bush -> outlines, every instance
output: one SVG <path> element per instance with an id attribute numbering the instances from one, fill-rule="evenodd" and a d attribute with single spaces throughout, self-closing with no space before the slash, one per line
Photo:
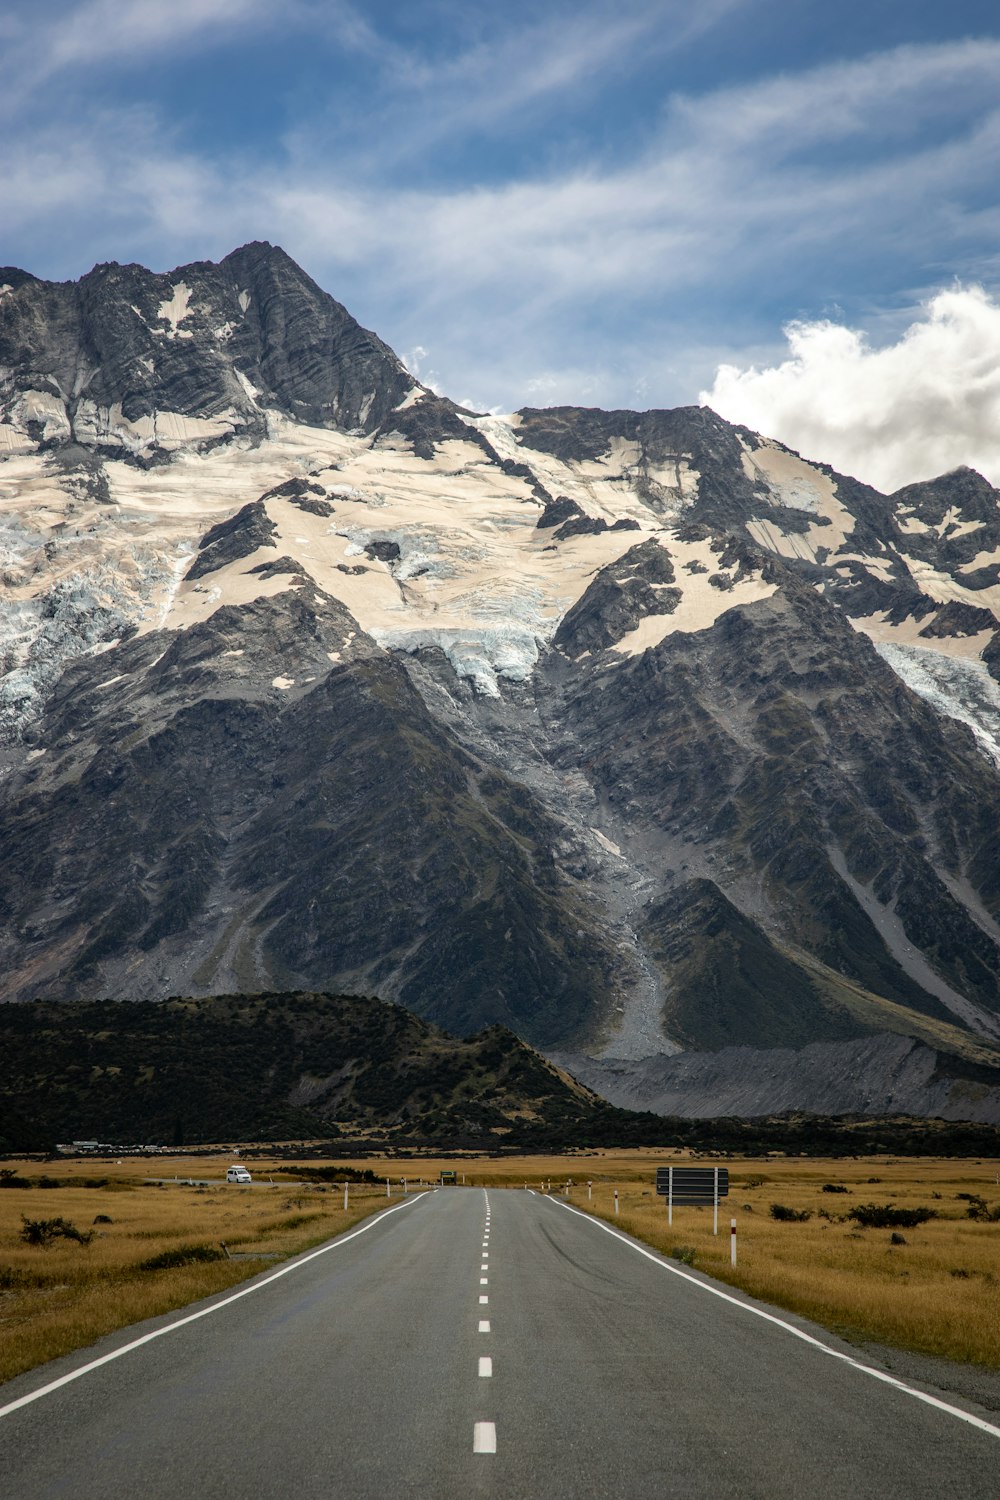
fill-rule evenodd
<path id="1" fill-rule="evenodd" d="M 909 1209 L 896 1208 L 891 1205 L 866 1204 L 855 1206 L 846 1216 L 864 1227 L 879 1228 L 893 1228 L 916 1227 L 938 1216 L 934 1210 L 924 1207 Z"/>
<path id="2" fill-rule="evenodd" d="M 783 1222 L 807 1222 L 811 1217 L 811 1212 L 807 1210 L 797 1210 L 781 1204 L 770 1204 L 770 1214 L 773 1219 Z"/>
<path id="3" fill-rule="evenodd" d="M 890 1236 L 890 1244 L 898 1246 L 907 1244 L 905 1237 L 897 1232 L 894 1231 Z"/>
<path id="4" fill-rule="evenodd" d="M 845 1185 L 830 1183 L 825 1183 L 822 1186 L 821 1192 L 831 1194 L 845 1194 L 850 1191 Z"/>
<path id="5" fill-rule="evenodd" d="M 207 1244 L 196 1244 L 188 1246 L 178 1247 L 164 1251 L 139 1263 L 137 1269 L 153 1271 L 179 1268 L 189 1264 L 215 1261 L 225 1258 L 224 1250 Z"/>
<path id="6" fill-rule="evenodd" d="M 696 1252 L 694 1247 L 686 1246 L 675 1246 L 671 1251 L 671 1257 L 686 1265 L 693 1266 L 695 1262 Z"/>
<path id="7" fill-rule="evenodd" d="M 30 1179 L 16 1175 L 13 1169 L 0 1169 L 0 1189 L 5 1188 L 29 1188 L 31 1185 Z"/>
<path id="8" fill-rule="evenodd" d="M 21 1239 L 27 1244 L 47 1249 L 54 1239 L 61 1237 L 72 1240 L 84 1245 L 89 1244 L 93 1237 L 93 1231 L 82 1232 L 73 1223 L 60 1217 L 47 1220 L 41 1219 L 31 1220 L 22 1215 Z"/>
<path id="9" fill-rule="evenodd" d="M 94 1217 L 93 1224 L 112 1224 L 113 1220 L 110 1215 L 103 1214 L 99 1214 Z"/>

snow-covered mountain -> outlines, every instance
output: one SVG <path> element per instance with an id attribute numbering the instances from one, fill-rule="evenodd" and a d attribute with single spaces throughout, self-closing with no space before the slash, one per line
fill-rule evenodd
<path id="1" fill-rule="evenodd" d="M 113 264 L 65 286 L 0 269 L 0 615 L 5 996 L 152 996 L 285 987 L 378 992 L 458 1030 L 499 1019 L 547 1048 L 617 1059 L 613 1088 L 638 1058 L 686 1055 L 684 1109 L 709 1111 L 748 1070 L 743 1050 L 774 1060 L 794 1104 L 815 1097 L 815 1043 L 868 1055 L 876 1076 L 886 1033 L 919 1041 L 940 1071 L 923 1097 L 932 1110 L 1000 1119 L 1000 874 L 993 842 L 1000 803 L 1000 495 L 968 469 L 886 496 L 699 408 L 639 413 L 558 408 L 484 417 L 432 394 L 279 250 L 259 244 L 164 275 Z"/>

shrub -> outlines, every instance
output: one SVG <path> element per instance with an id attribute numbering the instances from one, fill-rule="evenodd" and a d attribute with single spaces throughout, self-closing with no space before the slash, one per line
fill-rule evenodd
<path id="1" fill-rule="evenodd" d="M 73 1223 L 60 1217 L 47 1220 L 41 1219 L 32 1220 L 22 1215 L 21 1239 L 28 1244 L 46 1249 L 54 1239 L 61 1237 L 72 1240 L 84 1245 L 89 1244 L 93 1237 L 93 1231 L 82 1232 Z"/>
<path id="2" fill-rule="evenodd" d="M 904 1236 L 895 1231 L 890 1236 L 890 1244 L 898 1246 L 908 1244 Z"/>
<path id="3" fill-rule="evenodd" d="M 103 1214 L 99 1214 L 94 1217 L 93 1224 L 112 1224 L 113 1220 L 110 1215 Z"/>
<path id="4" fill-rule="evenodd" d="M 780 1204 L 770 1204 L 770 1214 L 773 1219 L 783 1222 L 807 1222 L 811 1217 L 811 1212 L 807 1210 L 799 1210 Z"/>
<path id="5" fill-rule="evenodd" d="M 167 1250 L 138 1263 L 138 1269 L 151 1271 L 173 1269 L 195 1263 L 216 1261 L 224 1258 L 224 1250 L 207 1244 L 196 1244 Z"/>
<path id="6" fill-rule="evenodd" d="M 822 1185 L 822 1192 L 832 1194 L 845 1194 L 850 1191 L 845 1185 L 830 1183 L 826 1183 Z"/>
<path id="7" fill-rule="evenodd" d="M 31 1185 L 30 1179 L 16 1175 L 13 1169 L 0 1169 L 0 1189 L 5 1188 L 29 1188 Z"/>
<path id="8" fill-rule="evenodd" d="M 675 1246 L 670 1252 L 672 1257 L 682 1263 L 690 1266 L 694 1266 L 696 1255 L 695 1247 L 685 1246 Z"/>
<path id="9" fill-rule="evenodd" d="M 854 1220 L 863 1227 L 880 1228 L 893 1228 L 916 1227 L 938 1216 L 934 1210 L 924 1207 L 909 1209 L 897 1208 L 891 1205 L 863 1204 L 851 1209 L 846 1217 Z"/>

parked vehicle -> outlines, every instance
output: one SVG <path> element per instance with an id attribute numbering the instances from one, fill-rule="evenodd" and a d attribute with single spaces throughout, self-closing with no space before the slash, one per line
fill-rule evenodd
<path id="1" fill-rule="evenodd" d="M 229 1168 L 226 1175 L 226 1181 L 231 1183 L 250 1184 L 253 1178 L 245 1166 L 235 1165 Z"/>

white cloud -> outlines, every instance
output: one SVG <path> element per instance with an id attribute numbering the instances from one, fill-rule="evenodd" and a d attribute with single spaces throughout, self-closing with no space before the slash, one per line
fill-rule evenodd
<path id="1" fill-rule="evenodd" d="M 791 324 L 785 330 L 791 357 L 772 368 L 720 366 L 713 387 L 699 398 L 723 416 L 786 443 L 803 454 L 888 491 L 917 480 L 930 478 L 963 464 L 976 468 L 995 485 L 1000 485 L 1000 304 L 978 287 L 945 290 L 934 296 L 898 341 L 884 348 L 870 348 L 864 333 L 830 321 Z"/>
<path id="2" fill-rule="evenodd" d="M 59 117 L 8 132 L 2 169 L 6 252 L 40 275 L 78 276 L 96 259 L 140 259 L 163 271 L 187 259 L 217 257 L 252 237 L 278 242 L 354 313 L 402 348 L 434 347 L 434 382 L 450 393 L 481 393 L 484 406 L 538 400 L 627 406 L 689 400 L 720 363 L 771 365 L 746 343 L 761 340 L 760 317 L 734 322 L 740 310 L 780 287 L 785 306 L 814 307 L 863 285 L 867 266 L 893 264 L 896 286 L 925 286 L 955 272 L 980 281 L 1000 239 L 994 168 L 1000 151 L 1000 42 L 909 48 L 691 97 L 673 97 L 633 154 L 556 166 L 541 153 L 530 174 L 472 185 L 398 167 L 397 139 L 426 148 L 441 119 L 460 130 L 494 89 L 514 117 L 545 97 L 558 110 L 565 88 L 590 88 L 605 0 L 581 7 L 566 56 L 552 65 L 544 55 L 545 20 L 524 29 L 539 57 L 531 67 L 524 37 L 512 32 L 494 60 L 473 44 L 383 96 L 350 127 L 357 150 L 337 149 L 303 117 L 282 150 L 272 140 L 265 155 L 186 144 L 151 110 L 95 109 L 68 127 Z M 123 0 L 128 46 L 154 46 L 163 7 Z M 604 57 L 625 61 L 653 7 L 633 3 L 609 38 Z M 264 0 L 220 0 L 203 8 L 208 18 L 240 13 L 244 25 L 266 26 Z M 197 41 L 200 9 L 192 0 L 178 0 L 175 43 Z M 440 115 L 422 128 L 418 105 L 443 93 Z M 289 0 L 303 26 L 322 12 L 311 0 Z M 82 0 L 67 9 L 92 19 L 109 0 Z M 386 79 L 407 64 L 394 53 L 383 66 Z M 325 14 L 351 18 L 351 7 L 331 4 Z"/>

